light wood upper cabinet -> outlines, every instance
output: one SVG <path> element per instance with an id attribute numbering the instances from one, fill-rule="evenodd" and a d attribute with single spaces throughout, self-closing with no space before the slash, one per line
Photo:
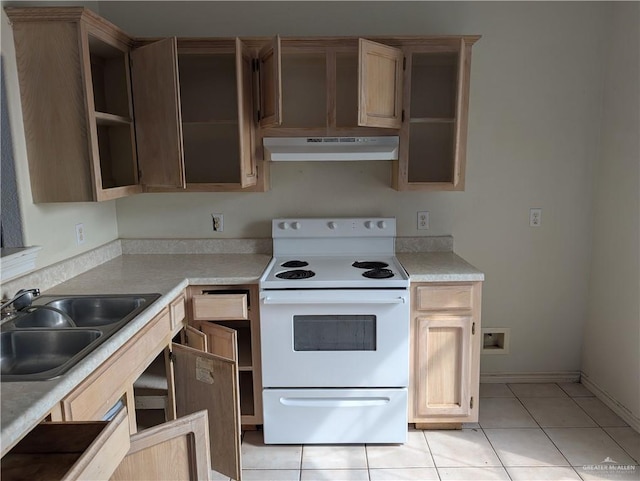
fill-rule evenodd
<path id="1" fill-rule="evenodd" d="M 51 7 L 9 8 L 5 9 L 13 24 L 32 190 L 34 202 L 71 202 L 107 200 L 143 192 L 190 191 L 263 191 L 269 189 L 266 167 L 256 162 L 254 133 L 257 117 L 254 64 L 257 60 L 257 48 L 248 49 L 235 39 L 187 40 L 177 47 L 175 38 L 152 42 L 136 41 L 97 15 L 81 7 Z M 273 42 L 261 62 L 264 73 L 262 84 L 274 89 L 279 88 L 278 42 Z M 258 93 L 271 121 L 279 121 L 280 90 Z"/>
<path id="2" fill-rule="evenodd" d="M 282 92 L 281 69 L 281 53 L 280 37 L 276 36 L 270 43 L 261 48 L 257 59 L 258 85 L 259 124 L 261 128 L 266 128 L 278 125 L 282 122 Z"/>
<path id="3" fill-rule="evenodd" d="M 359 62 L 358 89 L 359 93 L 358 120 L 358 125 L 363 126 L 399 129 L 402 123 L 402 100 L 403 66 L 404 53 L 400 49 L 363 39 L 359 39 Z"/>
<path id="4" fill-rule="evenodd" d="M 159 89 L 155 92 L 156 82 L 143 84 L 150 96 L 160 98 L 157 113 L 153 114 L 153 104 L 150 110 L 150 118 L 161 118 L 167 110 L 177 106 L 174 116 L 167 115 L 169 124 L 163 126 L 173 148 L 166 151 L 167 165 L 179 170 L 186 181 L 185 191 L 264 191 L 268 187 L 264 176 L 259 175 L 254 153 L 253 136 L 255 120 L 253 84 L 254 80 L 252 52 L 239 39 L 195 40 L 185 39 L 178 41 L 177 50 L 164 56 L 158 67 L 168 73 L 175 64 L 177 71 L 175 89 Z M 176 186 L 146 186 L 146 192 L 176 192 Z M 178 132 L 179 136 L 173 140 L 172 132 Z"/>
<path id="5" fill-rule="evenodd" d="M 172 187 L 185 188 L 182 132 L 177 57 L 177 43 L 175 38 L 169 38 L 136 49 L 131 52 L 132 87 L 135 100 L 135 121 L 138 150 L 138 161 L 140 173 L 140 183 L 150 187 Z"/>
<path id="6" fill-rule="evenodd" d="M 258 127 L 259 138 L 270 136 L 397 135 L 400 127 L 402 108 L 402 51 L 394 47 L 352 37 L 288 37 L 281 40 L 281 121 L 267 125 L 261 122 Z M 263 85 L 265 92 L 279 92 L 274 86 Z"/>
<path id="7" fill-rule="evenodd" d="M 478 401 L 479 391 L 481 282 L 468 283 L 411 283 L 412 306 L 411 311 L 410 356 L 411 361 L 409 415 L 409 421 L 426 428 L 436 425 L 459 425 L 466 422 L 476 422 L 478 418 Z"/>
<path id="8" fill-rule="evenodd" d="M 131 39 L 116 27 L 88 10 L 75 7 L 56 8 L 5 8 L 12 23 L 20 87 L 32 192 L 34 203 L 106 200 L 140 192 L 130 83 L 129 58 Z"/>
<path id="9" fill-rule="evenodd" d="M 236 37 L 236 89 L 238 97 L 237 105 L 238 113 L 239 151 L 240 177 L 240 183 L 243 188 L 256 185 L 258 181 L 256 161 L 253 145 L 254 106 L 253 85 L 253 58 L 251 52 L 240 39 Z"/>
<path id="10" fill-rule="evenodd" d="M 470 77 L 471 48 L 480 36 L 453 36 L 431 37 L 403 36 L 360 39 L 356 37 L 186 38 L 159 41 L 131 38 L 116 27 L 83 7 L 5 8 L 13 26 L 33 202 L 102 201 L 144 192 L 217 191 L 265 192 L 269 189 L 269 163 L 264 160 L 262 141 L 264 137 L 355 136 L 388 135 L 400 137 L 399 158 L 391 164 L 393 187 L 398 190 L 464 190 Z"/>
<path id="11" fill-rule="evenodd" d="M 471 50 L 473 44 L 480 37 L 453 37 L 434 41 L 432 45 L 405 47 L 407 61 L 404 88 L 404 100 L 405 120 L 402 124 L 398 165 L 394 172 L 394 187 L 399 190 L 464 190 L 465 180 L 468 113 L 469 101 Z"/>

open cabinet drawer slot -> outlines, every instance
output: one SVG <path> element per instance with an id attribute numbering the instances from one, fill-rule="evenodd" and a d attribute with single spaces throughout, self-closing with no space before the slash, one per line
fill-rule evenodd
<path id="1" fill-rule="evenodd" d="M 127 412 L 123 408 L 112 421 L 68 422 L 41 423 L 29 433 L 8 453 L 2 458 L 1 469 L 1 477 L 3 481 L 45 481 L 87 479 L 105 479 L 113 473 L 129 450 L 130 442 Z"/>

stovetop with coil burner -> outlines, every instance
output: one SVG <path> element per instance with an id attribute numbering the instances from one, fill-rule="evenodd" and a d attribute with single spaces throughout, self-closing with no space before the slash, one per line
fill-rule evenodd
<path id="1" fill-rule="evenodd" d="M 350 218 L 348 219 L 274 219 L 273 227 L 274 257 L 260 280 L 260 289 L 330 289 L 355 288 L 359 289 L 408 288 L 409 282 L 408 275 L 394 255 L 395 229 L 395 218 Z"/>

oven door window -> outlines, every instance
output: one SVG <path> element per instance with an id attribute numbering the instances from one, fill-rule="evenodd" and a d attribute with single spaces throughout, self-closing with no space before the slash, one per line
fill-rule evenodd
<path id="1" fill-rule="evenodd" d="M 293 315 L 294 341 L 294 351 L 376 351 L 376 315 Z"/>

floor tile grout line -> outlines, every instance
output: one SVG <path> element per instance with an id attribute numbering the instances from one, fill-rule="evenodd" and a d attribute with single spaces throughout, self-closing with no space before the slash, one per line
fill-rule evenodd
<path id="1" fill-rule="evenodd" d="M 507 469 L 502 459 L 495 448 L 493 444 L 482 427 L 480 429 L 485 438 L 491 447 L 494 453 L 499 461 L 501 465 L 501 466 L 506 473 L 509 480 L 513 480 Z"/>
<path id="2" fill-rule="evenodd" d="M 433 467 L 437 469 L 434 456 L 426 434 L 426 430 L 421 430 L 422 433 L 426 443 L 428 450 L 429 456 L 433 465 Z M 438 476 L 440 477 L 439 474 L 438 472 Z"/>
<path id="3" fill-rule="evenodd" d="M 511 383 L 505 383 L 505 385 L 510 392 L 517 398 L 518 397 L 517 395 L 510 386 Z"/>
<path id="4" fill-rule="evenodd" d="M 365 442 L 364 446 L 365 454 L 365 460 L 366 464 L 367 474 L 369 481 L 371 481 L 371 475 L 369 463 L 368 452 L 367 448 L 367 444 Z"/>
<path id="5" fill-rule="evenodd" d="M 299 472 L 298 477 L 298 481 L 302 481 L 302 469 L 303 465 L 304 451 L 305 445 L 303 444 L 302 443 L 300 453 Z"/>
<path id="6" fill-rule="evenodd" d="M 542 427 L 538 421 L 533 415 L 526 407 L 520 398 L 514 393 L 515 397 L 515 398 L 518 402 L 523 408 L 526 412 L 536 424 L 538 428 L 542 429 Z M 483 429 L 485 428 L 481 426 Z"/>
<path id="7" fill-rule="evenodd" d="M 534 420 L 539 427 L 539 428 L 549 440 L 558 451 L 568 464 L 570 466 L 572 466 L 571 463 L 566 456 L 562 451 L 551 438 L 549 435 L 533 415 L 526 407 L 517 395 L 516 397 L 522 405 L 527 412 Z M 556 385 L 557 387 L 557 383 L 553 383 Z"/>
<path id="8" fill-rule="evenodd" d="M 637 459 L 618 442 L 604 427 L 600 427 L 612 441 L 623 450 L 624 453 L 628 455 L 631 459 L 635 461 L 636 465 L 640 465 L 640 460 Z M 622 427 L 629 427 L 630 429 L 630 426 L 619 426 Z"/>
<path id="9" fill-rule="evenodd" d="M 609 426 L 603 426 L 581 406 L 575 401 L 575 397 L 588 397 L 586 396 L 572 396 L 561 387 L 558 383 L 554 383 L 562 390 L 567 394 L 567 395 L 579 409 L 587 415 L 596 425 L 596 427 L 600 428 L 614 443 L 622 449 L 624 453 L 625 453 L 639 465 L 640 465 L 640 460 L 636 460 L 622 445 L 615 440 L 611 434 L 606 431 L 605 427 L 611 427 Z M 599 399 L 595 396 L 588 396 L 597 399 Z M 547 433 L 545 430 L 545 434 L 549 437 Z M 560 451 L 564 455 L 564 454 Z"/>
<path id="10" fill-rule="evenodd" d="M 424 430 L 421 430 L 422 433 L 428 448 L 430 458 L 437 475 L 439 481 L 443 480 L 442 479 L 439 469 L 435 462 L 435 459 L 432 452 L 431 447 L 429 443 L 428 438 L 426 434 L 426 430 L 422 429 Z"/>
<path id="11" fill-rule="evenodd" d="M 629 457 L 635 461 L 635 458 L 606 431 L 605 428 L 610 426 L 603 426 L 581 406 L 575 401 L 574 397 L 567 393 L 569 398 L 582 412 L 584 412 L 587 417 L 593 421 L 597 425 L 590 428 L 596 427 L 600 429 L 618 446 L 622 449 L 624 453 L 628 455 Z M 639 465 L 640 462 L 636 461 Z M 559 385 L 557 386 L 562 389 Z M 544 433 L 548 436 L 546 432 Z M 594 396 L 596 399 L 598 398 Z"/>
<path id="12" fill-rule="evenodd" d="M 588 418 L 592 420 L 596 425 L 598 427 L 603 428 L 597 420 L 593 417 L 577 403 L 573 397 L 569 396 L 569 398 L 580 410 L 586 414 Z"/>

